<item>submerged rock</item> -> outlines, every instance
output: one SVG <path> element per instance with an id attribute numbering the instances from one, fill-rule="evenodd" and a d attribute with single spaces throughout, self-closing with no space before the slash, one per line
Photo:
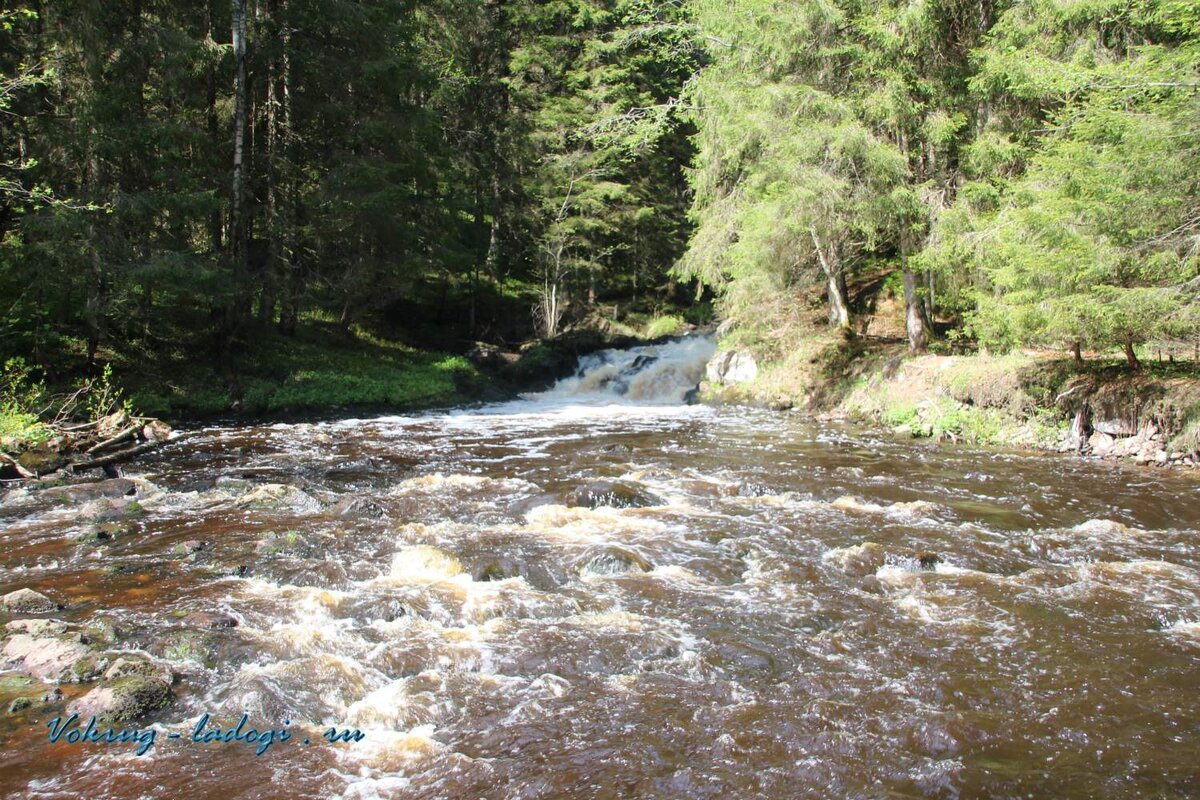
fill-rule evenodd
<path id="1" fill-rule="evenodd" d="M 238 626 L 238 620 L 232 616 L 224 613 L 198 611 L 187 615 L 183 620 L 184 626 L 206 629 L 232 628 Z"/>
<path id="2" fill-rule="evenodd" d="M 66 504 L 84 503 L 106 498 L 118 498 L 135 494 L 137 490 L 133 481 L 122 478 L 111 479 L 51 488 L 43 490 L 36 495 L 41 499 Z"/>
<path id="3" fill-rule="evenodd" d="M 632 508 L 649 507 L 663 504 L 661 500 L 652 494 L 641 489 L 624 483 L 600 480 L 587 483 L 572 490 L 566 499 L 568 506 L 591 508 L 603 507 Z"/>
<path id="4" fill-rule="evenodd" d="M 299 513 L 311 513 L 320 509 L 320 503 L 301 489 L 287 484 L 264 484 L 250 491 L 235 501 L 234 505 L 242 509 L 277 511 L 291 511 Z"/>
<path id="5" fill-rule="evenodd" d="M 137 500 L 130 497 L 118 497 L 116 498 L 102 498 L 89 502 L 81 512 L 83 516 L 95 522 L 103 522 L 127 520 L 143 517 L 146 511 Z"/>
<path id="6" fill-rule="evenodd" d="M 185 557 L 207 550 L 209 547 L 208 542 L 204 540 L 187 540 L 177 545 L 175 549 L 176 554 Z"/>
<path id="7" fill-rule="evenodd" d="M 522 563 L 514 559 L 502 556 L 484 561 L 473 570 L 473 579 L 479 582 L 500 581 L 523 576 L 523 568 Z"/>
<path id="8" fill-rule="evenodd" d="M 580 574 L 601 576 L 640 572 L 647 572 L 653 567 L 649 561 L 633 550 L 613 545 L 590 550 L 581 560 Z"/>
<path id="9" fill-rule="evenodd" d="M 29 677 L 21 675 L 0 675 L 0 706 L 4 707 L 9 715 L 17 714 L 32 707 L 54 702 L 61 698 L 61 692 L 56 688 Z"/>
<path id="10" fill-rule="evenodd" d="M 938 564 L 942 562 L 942 558 L 935 553 L 925 552 L 920 552 L 915 555 L 917 563 L 922 570 L 932 571 L 936 569 Z"/>
<path id="11" fill-rule="evenodd" d="M 867 541 L 853 546 L 831 550 L 822 555 L 822 560 L 847 574 L 858 576 L 866 576 L 874 573 L 885 564 L 886 554 L 883 547 L 876 543 Z"/>
<path id="12" fill-rule="evenodd" d="M 100 522 L 90 526 L 84 533 L 77 537 L 77 541 L 85 543 L 94 542 L 105 542 L 126 537 L 138 532 L 139 528 L 137 523 L 132 520 L 113 520 Z"/>
<path id="13" fill-rule="evenodd" d="M 334 505 L 330 512 L 334 516 L 344 519 L 355 518 L 378 519 L 384 517 L 386 513 L 382 506 L 370 498 L 356 497 L 342 499 Z"/>

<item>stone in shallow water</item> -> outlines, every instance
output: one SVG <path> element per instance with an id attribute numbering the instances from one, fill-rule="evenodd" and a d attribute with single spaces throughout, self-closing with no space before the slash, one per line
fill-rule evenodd
<path id="1" fill-rule="evenodd" d="M 0 706 L 7 707 L 7 713 L 11 715 L 19 713 L 35 706 L 55 702 L 62 697 L 58 689 L 26 676 L 18 675 L 6 675 L 0 678 Z"/>
<path id="2" fill-rule="evenodd" d="M 929 552 L 921 552 L 916 555 L 917 562 L 921 569 L 930 571 L 935 570 L 937 566 L 942 560 L 938 554 Z"/>
<path id="3" fill-rule="evenodd" d="M 581 560 L 581 573 L 587 575 L 615 575 L 636 572 L 646 572 L 653 568 L 650 562 L 635 551 L 626 548 L 615 546 L 608 546 L 591 550 Z"/>
<path id="4" fill-rule="evenodd" d="M 136 486 L 131 480 L 120 478 L 45 489 L 37 493 L 38 498 L 48 501 L 62 503 L 78 503 L 89 502 L 104 498 L 119 498 L 136 493 Z"/>
<path id="5" fill-rule="evenodd" d="M 255 510 L 288 511 L 299 513 L 311 513 L 320 509 L 320 503 L 302 490 L 296 487 L 284 484 L 264 484 L 254 489 L 236 500 L 234 504 L 240 508 Z"/>
<path id="6" fill-rule="evenodd" d="M 857 545 L 827 551 L 822 557 L 823 561 L 850 575 L 861 576 L 870 575 L 884 565 L 886 555 L 883 547 L 873 542 L 864 542 Z"/>
<path id="7" fill-rule="evenodd" d="M 645 490 L 623 483 L 611 481 L 593 481 L 575 488 L 567 497 L 567 506 L 592 508 L 603 507 L 630 508 L 650 507 L 663 504 L 661 500 Z"/>
<path id="8" fill-rule="evenodd" d="M 152 675 L 140 674 L 123 674 L 115 679 L 94 688 L 85 695 L 68 706 L 67 714 L 78 714 L 80 719 L 85 720 L 94 715 L 98 728 L 132 720 L 169 705 L 172 700 L 171 683 L 159 674 Z"/>
<path id="9" fill-rule="evenodd" d="M 522 563 L 511 558 L 501 556 L 482 561 L 473 571 L 473 579 L 478 582 L 499 581 L 520 577 L 524 572 Z"/>
<path id="10" fill-rule="evenodd" d="M 6 611 L 18 613 L 45 613 L 59 610 L 63 607 L 45 595 L 28 588 L 22 588 L 9 593 L 0 598 L 0 606 Z"/>
<path id="11" fill-rule="evenodd" d="M 382 506 L 369 498 L 358 497 L 344 498 L 336 503 L 331 510 L 331 514 L 340 518 L 355 518 L 378 519 L 384 517 L 386 513 Z"/>
<path id="12" fill-rule="evenodd" d="M 216 629 L 237 627 L 238 623 L 237 619 L 230 615 L 221 613 L 198 611 L 188 615 L 183 619 L 183 624 L 188 627 L 207 629 Z"/>
<path id="13" fill-rule="evenodd" d="M 36 637 L 47 637 L 60 635 L 67 632 L 68 628 L 66 623 L 58 620 L 46 619 L 23 619 L 10 621 L 5 627 L 9 633 L 24 633 Z"/>
<path id="14" fill-rule="evenodd" d="M 50 681 L 87 679 L 95 673 L 97 666 L 86 662 L 91 653 L 90 649 L 77 638 L 73 640 L 68 636 L 35 636 L 27 634 L 17 634 L 10 637 L 3 650 L 3 659 L 9 666 L 20 670 L 41 680 Z"/>

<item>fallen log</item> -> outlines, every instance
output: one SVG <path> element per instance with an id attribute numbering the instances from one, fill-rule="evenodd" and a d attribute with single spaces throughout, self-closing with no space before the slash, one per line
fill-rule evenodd
<path id="1" fill-rule="evenodd" d="M 158 441 L 147 441 L 124 450 L 88 460 L 80 461 L 70 461 L 67 466 L 73 471 L 82 471 L 91 469 L 102 468 L 129 460 L 159 447 L 162 443 Z"/>
<path id="2" fill-rule="evenodd" d="M 36 473 L 30 471 L 23 467 L 17 460 L 0 451 L 0 459 L 11 465 L 22 479 L 33 479 L 37 477 Z"/>
<path id="3" fill-rule="evenodd" d="M 86 449 L 84 452 L 90 454 L 106 449 L 117 444 L 119 444 L 132 437 L 143 427 L 143 423 L 139 422 L 138 421 L 126 428 L 115 435 Z"/>
<path id="4" fill-rule="evenodd" d="M 146 417 L 132 417 L 122 411 L 84 423 L 75 423 L 68 426 L 57 423 L 46 423 L 52 434 L 44 440 L 16 452 L 0 452 L 0 472 L 7 472 L 18 480 L 29 480 L 64 468 L 69 472 L 102 468 L 110 472 L 115 464 L 122 463 L 154 449 L 172 438 L 171 428 L 159 420 Z"/>

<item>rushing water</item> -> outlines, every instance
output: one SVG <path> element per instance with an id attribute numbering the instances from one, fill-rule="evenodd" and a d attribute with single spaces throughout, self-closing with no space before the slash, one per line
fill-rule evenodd
<path id="1" fill-rule="evenodd" d="M 169 659 L 180 676 L 174 704 L 154 718 L 163 734 L 150 754 L 137 758 L 130 749 L 46 743 L 45 716 L 8 722 L 0 755 L 0 789 L 13 796 L 70 798 L 327 796 L 421 798 L 1093 797 L 1184 796 L 1200 792 L 1200 492 L 1195 478 L 1164 471 L 1120 469 L 1071 459 L 917 444 L 777 413 L 683 405 L 712 345 L 696 339 L 661 350 L 596 356 L 579 375 L 538 398 L 479 410 L 322 423 L 209 428 L 173 445 L 142 468 L 140 533 L 97 547 L 77 544 L 79 514 L 13 501 L 3 510 L 2 590 L 29 585 L 68 600 L 67 620 L 113 619 L 124 647 Z M 190 728 L 204 711 L 229 724 L 246 712 L 261 726 L 291 724 L 316 738 L 328 724 L 362 729 L 363 741 L 332 746 L 280 744 L 259 758 L 245 745 L 188 746 L 164 737 Z M 196 610 L 231 614 L 238 627 L 189 632 L 180 618 Z M 273 509 L 240 499 L 262 483 L 294 486 Z"/>

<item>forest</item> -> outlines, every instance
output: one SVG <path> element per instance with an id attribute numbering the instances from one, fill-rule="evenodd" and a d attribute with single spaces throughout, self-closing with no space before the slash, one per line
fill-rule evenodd
<path id="1" fill-rule="evenodd" d="M 1129 798 L 1198 796 L 1200 765 L 1200 0 L 4 0 L 0 27 L 0 796 L 90 800 L 275 796 L 379 800 L 776 800 L 864 798 Z"/>
<path id="2" fill-rule="evenodd" d="M 872 288 L 901 297 L 908 347 L 1004 352 L 1016 348 L 1119 355 L 1136 371 L 1149 348 L 1193 358 L 1200 327 L 1200 8 L 1187 0 L 732 0 L 433 0 L 239 0 L 182 4 L 149 0 L 8 3 L 0 18 L 0 353 L 10 385 L 34 375 L 57 387 L 110 370 L 153 410 L 167 412 L 182 394 L 215 412 L 275 390 L 261 372 L 275 362 L 285 382 L 338 354 L 335 383 L 382 360 L 456 371 L 474 341 L 509 347 L 599 323 L 657 336 L 717 318 L 738 338 L 782 347 L 825 326 L 865 336 Z"/>

